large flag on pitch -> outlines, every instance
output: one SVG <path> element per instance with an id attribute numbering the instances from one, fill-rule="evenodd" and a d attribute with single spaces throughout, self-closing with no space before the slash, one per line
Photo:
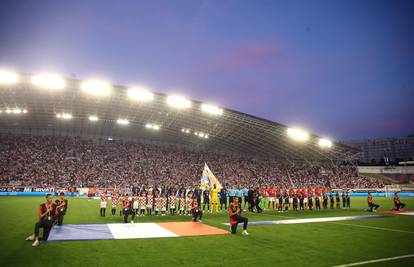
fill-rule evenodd
<path id="1" fill-rule="evenodd" d="M 209 168 L 207 164 L 205 162 L 204 169 L 202 175 L 200 184 L 200 188 L 204 189 L 209 188 L 213 188 L 213 185 L 216 184 L 216 187 L 219 191 L 222 187 L 221 183 L 220 183 L 217 179 Z"/>

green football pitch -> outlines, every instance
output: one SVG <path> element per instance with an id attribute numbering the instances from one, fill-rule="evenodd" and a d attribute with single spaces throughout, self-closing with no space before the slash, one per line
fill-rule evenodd
<path id="1" fill-rule="evenodd" d="M 43 202 L 44 197 L 0 197 L 0 257 L 2 266 L 218 266 L 332 266 L 385 258 L 414 254 L 414 216 L 383 214 L 387 217 L 345 221 L 259 226 L 248 227 L 250 235 L 242 236 L 240 226 L 237 235 L 226 235 L 168 238 L 86 241 L 51 242 L 33 248 L 30 242 L 24 240 L 32 232 L 36 221 L 38 205 Z M 248 217 L 250 222 L 257 221 L 364 215 L 373 214 L 366 211 L 366 198 L 353 197 L 351 210 L 293 211 L 279 213 L 267 210 L 261 214 L 243 212 L 244 216 Z M 99 200 L 69 198 L 69 209 L 64 222 L 68 224 L 103 223 L 119 223 L 123 221 L 119 214 L 113 218 L 107 210 L 107 217 L 99 217 Z M 228 230 L 228 226 L 221 224 L 228 222 L 227 212 L 216 214 L 205 213 L 203 223 Z M 367 264 L 371 266 L 414 266 L 414 257 L 406 257 L 393 260 Z M 134 222 L 155 222 L 188 221 L 189 217 L 171 216 L 153 217 L 137 217 Z M 392 200 L 388 198 L 375 198 L 375 202 L 381 205 L 376 215 L 392 208 Z M 406 204 L 408 209 L 414 209 L 414 199 L 400 198 Z"/>

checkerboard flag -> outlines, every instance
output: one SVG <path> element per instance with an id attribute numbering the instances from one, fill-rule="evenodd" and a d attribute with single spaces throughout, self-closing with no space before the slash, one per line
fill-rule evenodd
<path id="1" fill-rule="evenodd" d="M 219 191 L 222 187 L 221 183 L 220 183 L 212 172 L 209 168 L 207 164 L 205 162 L 204 168 L 201 179 L 200 184 L 200 188 L 204 189 L 209 188 L 213 188 L 213 185 L 216 184 L 217 191 L 218 189 Z"/>

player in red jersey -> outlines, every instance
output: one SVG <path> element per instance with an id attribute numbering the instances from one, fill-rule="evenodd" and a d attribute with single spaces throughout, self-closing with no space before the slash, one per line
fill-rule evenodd
<path id="1" fill-rule="evenodd" d="M 274 211 L 275 207 L 275 191 L 274 187 L 269 187 L 269 189 L 267 191 L 269 198 L 268 205 L 268 209 L 270 209 L 270 205 L 272 204 L 272 208 Z"/>
<path id="2" fill-rule="evenodd" d="M 293 188 L 289 188 L 289 208 L 291 208 L 293 201 L 294 190 Z"/>

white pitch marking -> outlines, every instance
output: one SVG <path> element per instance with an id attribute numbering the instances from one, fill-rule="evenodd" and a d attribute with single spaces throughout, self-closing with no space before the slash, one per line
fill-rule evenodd
<path id="1" fill-rule="evenodd" d="M 414 232 L 410 231 L 400 230 L 396 229 L 386 228 L 370 226 L 355 224 L 350 224 L 344 223 L 334 222 L 334 224 L 344 225 L 348 226 L 352 226 L 366 228 L 381 230 L 397 232 L 405 233 L 414 234 Z"/>
<path id="2" fill-rule="evenodd" d="M 395 257 L 383 258 L 372 260 L 365 261 L 352 263 L 348 264 L 338 265 L 332 267 L 343 267 L 354 266 L 368 264 L 372 263 L 388 261 L 400 259 L 405 258 L 414 257 L 414 254 L 411 254 L 407 255 L 397 256 Z"/>

